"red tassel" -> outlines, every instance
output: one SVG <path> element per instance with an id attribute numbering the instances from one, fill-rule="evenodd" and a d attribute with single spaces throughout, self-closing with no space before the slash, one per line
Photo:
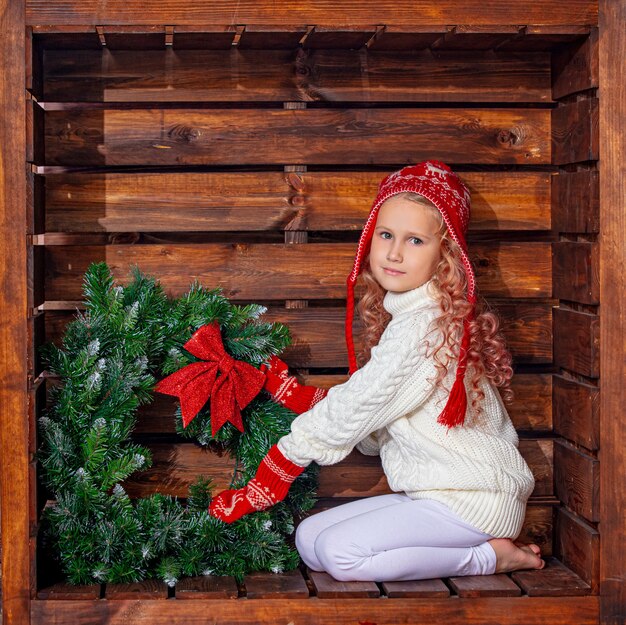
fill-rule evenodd
<path id="1" fill-rule="evenodd" d="M 464 376 L 457 376 L 449 395 L 448 401 L 444 409 L 437 419 L 438 423 L 450 428 L 463 424 L 467 407 L 467 400 L 464 382 Z"/>
<path id="2" fill-rule="evenodd" d="M 467 364 L 467 358 L 470 342 L 469 318 L 464 321 L 464 333 L 462 338 L 455 380 L 451 389 L 446 405 L 436 421 L 440 424 L 450 428 L 460 425 L 463 425 L 467 408 L 467 396 L 465 388 L 464 381 Z"/>

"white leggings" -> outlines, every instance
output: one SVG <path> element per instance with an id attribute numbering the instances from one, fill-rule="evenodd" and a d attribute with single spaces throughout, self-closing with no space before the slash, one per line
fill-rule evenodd
<path id="1" fill-rule="evenodd" d="M 445 505 L 433 500 L 414 500 L 403 494 L 397 493 L 358 500 L 311 516 L 300 523 L 296 535 L 296 546 L 305 564 L 312 570 L 325 571 L 339 581 L 392 581 L 415 580 L 454 576 L 494 574 L 496 566 L 496 555 L 488 540 L 494 538 L 463 521 Z"/>

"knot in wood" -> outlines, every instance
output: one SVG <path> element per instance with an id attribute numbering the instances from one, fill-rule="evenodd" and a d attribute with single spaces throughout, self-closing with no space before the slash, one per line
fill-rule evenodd
<path id="1" fill-rule="evenodd" d="M 196 140 L 201 136 L 201 132 L 199 129 L 180 124 L 177 124 L 171 128 L 168 132 L 169 137 L 175 140 L 181 140 L 190 143 Z"/>
<path id="2" fill-rule="evenodd" d="M 511 145 L 515 144 L 517 140 L 517 136 L 513 132 L 509 130 L 501 130 L 497 136 L 497 141 L 501 144 L 511 144 Z"/>

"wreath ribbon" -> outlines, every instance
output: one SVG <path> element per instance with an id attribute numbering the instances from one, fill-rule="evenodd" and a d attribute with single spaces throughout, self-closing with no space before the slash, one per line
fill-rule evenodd
<path id="1" fill-rule="evenodd" d="M 184 345 L 185 350 L 204 361 L 192 363 L 163 379 L 156 385 L 155 390 L 161 393 L 176 396 L 180 399 L 183 426 L 187 427 L 210 398 L 211 402 L 211 426 L 213 437 L 227 421 L 231 423 L 240 431 L 244 431 L 241 412 L 262 389 L 266 375 L 248 363 L 234 359 L 224 349 L 218 322 L 214 322 L 200 327 Z"/>

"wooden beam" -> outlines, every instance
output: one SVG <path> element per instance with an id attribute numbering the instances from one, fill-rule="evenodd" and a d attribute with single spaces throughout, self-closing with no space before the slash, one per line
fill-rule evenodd
<path id="1" fill-rule="evenodd" d="M 600 511 L 601 545 L 600 562 L 601 624 L 606 625 L 617 625 L 626 619 L 626 578 L 623 564 L 626 560 L 626 542 L 622 539 L 626 520 L 626 490 L 623 485 L 623 478 L 626 467 L 626 449 L 623 443 L 626 437 L 626 422 L 624 418 L 626 366 L 624 347 L 626 343 L 626 280 L 623 269 L 626 262 L 626 247 L 623 236 L 626 231 L 626 219 L 624 189 L 626 185 L 626 166 L 624 160 L 626 144 L 623 121 L 626 117 L 626 70 L 622 59 L 626 56 L 626 34 L 623 27 L 626 20 L 626 3 L 609 0 L 600 0 L 600 41 L 599 48 L 600 70 L 600 138 L 602 184 L 600 188 L 600 341 L 601 346 L 600 369 L 602 383 L 600 401 L 600 437 L 601 489 L 602 497 Z"/>
<path id="2" fill-rule="evenodd" d="M 27 231 L 26 188 L 26 108 L 27 104 L 25 55 L 24 0 L 0 0 L 0 109 L 4 118 L 0 128 L 0 247 L 2 251 L 0 263 L 0 309 L 3 313 L 0 328 L 0 475 L 0 509 L 1 523 L 3 624 L 8 625 L 29 624 L 31 577 L 29 534 L 29 443 L 27 393 L 27 272 L 26 237 Z"/>
<path id="3" fill-rule="evenodd" d="M 277 622 L 277 615 L 281 615 L 282 622 L 293 622 L 299 625 L 352 625 L 359 622 L 381 625 L 394 625 L 398 623 L 497 623 L 501 625 L 572 625 L 597 625 L 598 597 L 522 597 L 485 597 L 426 599 L 403 598 L 391 605 L 390 600 L 373 598 L 363 599 L 269 599 L 173 601 L 155 600 L 136 601 L 131 599 L 116 601 L 104 601 L 38 600 L 33 602 L 33 624 L 40 625 L 55 623 L 106 623 L 110 625 L 167 625 L 184 622 L 189 625 L 199 625 L 207 622 L 207 614 L 215 623 L 228 623 L 232 625 L 273 624 Z"/>
<path id="4" fill-rule="evenodd" d="M 437 24 L 470 24 L 474 26 L 523 24 L 587 26 L 597 24 L 597 2 L 593 0 L 545 0 L 541 2 L 512 2 L 508 0 L 491 0 L 487 4 L 482 0 L 441 0 L 435 4 L 430 0 L 350 0 L 342 2 L 329 2 L 325 0 L 286 0 L 282 2 L 247 0 L 215 0 L 211 2 L 191 3 L 178 0 L 109 0 L 104 3 L 100 0 L 28 0 L 27 5 L 27 24 L 132 24 L 174 24 L 189 25 L 193 24 L 334 25 L 366 26 L 372 24 L 432 25 Z"/>

